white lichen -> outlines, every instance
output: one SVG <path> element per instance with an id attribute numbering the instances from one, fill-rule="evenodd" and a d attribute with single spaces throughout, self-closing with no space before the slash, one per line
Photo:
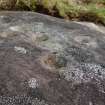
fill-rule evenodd
<path id="1" fill-rule="evenodd" d="M 27 51 L 24 47 L 16 46 L 15 45 L 14 50 L 19 53 L 26 54 L 27 52 Z"/>
<path id="2" fill-rule="evenodd" d="M 101 65 L 87 63 L 83 63 L 78 65 L 73 66 L 75 65 L 70 65 L 66 68 L 65 69 L 60 71 L 60 75 L 61 73 L 65 78 L 65 79 L 69 81 L 73 81 L 75 83 L 90 82 L 93 78 L 97 80 L 104 79 L 105 77 L 105 69 L 100 66 Z"/>
<path id="3" fill-rule="evenodd" d="M 17 26 L 11 26 L 9 29 L 12 31 L 20 31 L 21 29 L 21 27 Z"/>
<path id="4" fill-rule="evenodd" d="M 29 87 L 32 88 L 36 88 L 40 85 L 39 84 L 36 78 L 30 78 L 28 82 Z"/>

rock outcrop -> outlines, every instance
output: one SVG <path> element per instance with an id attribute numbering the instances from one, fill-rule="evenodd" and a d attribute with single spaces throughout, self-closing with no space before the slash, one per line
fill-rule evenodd
<path id="1" fill-rule="evenodd" d="M 105 28 L 101 26 L 96 25 L 92 23 L 73 22 L 69 22 L 48 16 L 30 12 L 0 12 L 0 97 L 0 104 L 5 105 L 48 105 L 105 105 L 105 32 Z"/>

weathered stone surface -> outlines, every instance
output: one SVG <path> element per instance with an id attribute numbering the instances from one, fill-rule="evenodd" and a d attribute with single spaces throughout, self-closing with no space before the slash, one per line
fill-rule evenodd
<path id="1" fill-rule="evenodd" d="M 96 25 L 92 23 L 72 22 L 66 22 L 62 20 L 47 16 L 36 13 L 28 12 L 1 12 L 0 15 L 0 96 L 1 94 L 0 101 L 1 105 L 11 105 L 12 103 L 15 105 L 105 105 L 105 34 L 104 27 Z M 26 100 L 30 99 L 31 102 Z M 8 101 L 9 98 L 12 101 Z"/>

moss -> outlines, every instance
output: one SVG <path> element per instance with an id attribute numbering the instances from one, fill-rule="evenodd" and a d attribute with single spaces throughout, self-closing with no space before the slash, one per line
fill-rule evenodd
<path id="1" fill-rule="evenodd" d="M 15 5 L 17 1 L 15 0 L 0 0 L 0 9 L 4 9 L 9 10 L 15 7 Z"/>
<path id="2" fill-rule="evenodd" d="M 25 10 L 38 11 L 38 9 L 40 9 L 39 11 L 41 11 L 45 13 L 45 11 L 47 15 L 48 14 L 55 16 L 61 17 L 72 20 L 76 19 L 80 20 L 93 21 L 97 23 L 98 22 L 102 22 L 100 23 L 105 24 L 105 0 L 17 0 L 16 8 L 18 8 L 20 10 Z M 6 4 L 6 6 L 3 4 L 4 5 L 3 9 L 8 9 L 7 6 Z M 16 5 L 11 3 L 12 7 Z M 4 0 L 3 2 L 5 1 L 9 1 L 9 0 Z M 15 0 L 11 0 L 10 1 L 14 1 Z M 1 3 L 2 3 L 2 0 L 0 2 Z"/>
<path id="3" fill-rule="evenodd" d="M 21 8 L 26 9 L 26 8 L 30 10 L 35 11 L 36 7 L 36 0 L 18 0 L 17 3 L 17 7 Z"/>
<path id="4" fill-rule="evenodd" d="M 57 0 L 43 0 L 39 3 L 42 3 L 40 4 L 44 6 L 42 7 L 49 9 L 49 10 L 53 9 L 57 2 Z"/>
<path id="5" fill-rule="evenodd" d="M 99 23 L 99 22 L 103 24 L 104 24 L 105 18 L 105 8 L 98 8 L 95 4 L 91 4 L 85 7 L 87 8 L 83 11 L 80 11 L 79 17 L 81 18 L 82 16 L 86 16 L 84 17 L 85 21 L 87 21 L 85 20 L 96 22 L 94 23 Z M 86 19 L 86 17 L 87 17 L 87 18 Z"/>

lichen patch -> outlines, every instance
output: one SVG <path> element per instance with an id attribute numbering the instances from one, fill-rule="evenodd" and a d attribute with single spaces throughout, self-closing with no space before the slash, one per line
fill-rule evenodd
<path id="1" fill-rule="evenodd" d="M 46 68 L 47 66 L 48 69 L 56 71 L 57 70 L 61 68 L 66 67 L 67 63 L 66 57 L 65 59 L 64 57 L 54 54 L 48 54 L 40 58 L 41 64 Z"/>
<path id="2" fill-rule="evenodd" d="M 11 26 L 9 29 L 12 31 L 20 31 L 22 29 L 18 26 Z"/>
<path id="3" fill-rule="evenodd" d="M 22 54 L 26 54 L 27 52 L 27 51 L 24 47 L 16 46 L 14 48 L 15 51 Z"/>
<path id="4" fill-rule="evenodd" d="M 73 81 L 75 83 L 84 83 L 89 82 L 93 79 L 95 79 L 99 81 L 100 81 L 100 80 L 105 78 L 105 69 L 99 65 L 92 63 L 93 64 L 87 63 L 83 63 L 81 64 L 73 66 L 75 65 L 68 65 L 68 67 L 63 70 L 60 70 L 60 73 L 64 76 L 66 80 L 71 81 Z"/>
<path id="5" fill-rule="evenodd" d="M 37 88 L 39 86 L 38 82 L 36 78 L 30 78 L 28 82 L 29 87 L 32 88 Z"/>

